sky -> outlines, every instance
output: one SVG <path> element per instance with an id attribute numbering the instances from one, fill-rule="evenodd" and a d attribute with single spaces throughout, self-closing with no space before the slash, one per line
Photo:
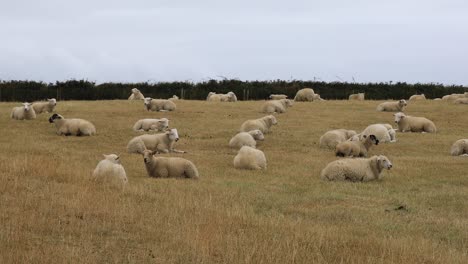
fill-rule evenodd
<path id="1" fill-rule="evenodd" d="M 411 83 L 436 83 L 468 85 L 468 0 L 326 0 L 314 1 L 238 0 L 234 1 L 210 0 L 174 0 L 170 1 L 142 0 L 125 1 L 117 0 L 83 0 L 77 1 L 55 0 L 0 0 L 0 80 L 33 80 L 50 82 L 71 79 L 85 79 L 98 82 L 120 82 L 199 81 L 224 78 L 246 80 L 305 80 L 374 82 L 403 81 Z"/>

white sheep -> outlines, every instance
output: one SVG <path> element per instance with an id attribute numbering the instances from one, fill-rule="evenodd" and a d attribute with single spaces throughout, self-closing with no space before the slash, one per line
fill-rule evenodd
<path id="1" fill-rule="evenodd" d="M 231 139 L 229 142 L 229 146 L 232 148 L 240 148 L 244 146 L 256 147 L 256 141 L 263 141 L 264 139 L 264 134 L 259 130 L 252 130 L 248 132 L 241 132 L 237 134 L 233 137 Z"/>
<path id="2" fill-rule="evenodd" d="M 216 95 L 216 93 L 214 92 L 209 92 L 206 99 L 208 101 L 215 101 L 217 100 L 210 100 L 210 97 L 214 95 Z M 218 95 L 218 100 L 217 101 L 220 101 L 220 99 Z"/>
<path id="3" fill-rule="evenodd" d="M 236 102 L 237 100 L 237 98 L 235 94 L 231 91 L 226 94 L 220 94 L 220 101 L 223 102 Z"/>
<path id="4" fill-rule="evenodd" d="M 384 169 L 390 170 L 393 166 L 389 159 L 386 156 L 381 155 L 377 156 L 373 156 L 369 158 L 347 159 L 342 159 L 333 161 L 328 164 L 321 172 L 321 179 L 326 180 L 332 181 L 339 180 L 343 181 L 347 180 L 355 182 L 360 181 L 366 182 L 383 178 L 381 174 Z"/>
<path id="5" fill-rule="evenodd" d="M 353 136 L 356 135 L 356 131 L 352 130 L 341 129 L 337 129 L 335 130 L 327 131 L 325 134 L 320 137 L 319 144 L 320 148 L 324 148 L 335 149 L 336 145 L 349 139 Z"/>
<path id="6" fill-rule="evenodd" d="M 179 97 L 177 95 L 173 95 L 172 97 L 167 100 L 179 100 Z"/>
<path id="7" fill-rule="evenodd" d="M 104 159 L 99 162 L 93 172 L 93 176 L 96 181 L 101 181 L 108 182 L 112 184 L 126 184 L 128 181 L 124 167 L 121 164 L 119 156 L 115 154 L 108 154 L 110 155 L 103 154 Z"/>
<path id="8" fill-rule="evenodd" d="M 143 154 L 144 161 L 147 173 L 149 177 L 162 178 L 182 178 L 199 179 L 199 173 L 195 165 L 190 161 L 186 159 L 177 157 L 155 157 L 156 153 L 150 150 L 144 150 L 142 154 Z"/>
<path id="9" fill-rule="evenodd" d="M 46 112 L 50 113 L 54 111 L 55 108 L 57 103 L 55 98 L 51 98 L 53 99 L 47 99 L 47 102 L 36 102 L 31 105 L 36 113 L 37 114 L 38 114 Z"/>
<path id="10" fill-rule="evenodd" d="M 380 143 L 391 142 L 396 142 L 396 129 L 392 129 L 394 128 L 389 124 L 373 124 L 371 125 L 370 125 L 361 132 L 360 135 L 364 135 L 368 136 L 372 134 L 376 136 Z"/>
<path id="11" fill-rule="evenodd" d="M 13 108 L 10 116 L 12 119 L 21 120 L 31 120 L 36 118 L 36 114 L 34 108 L 33 108 L 31 103 L 26 103 L 28 102 L 24 103 L 23 102 L 23 106 Z"/>
<path id="12" fill-rule="evenodd" d="M 128 100 L 143 100 L 145 98 L 143 94 L 136 88 L 131 89 L 132 93 L 129 97 Z"/>
<path id="13" fill-rule="evenodd" d="M 459 98 L 455 100 L 454 103 L 455 104 L 468 104 L 468 98 Z"/>
<path id="14" fill-rule="evenodd" d="M 373 144 L 378 145 L 379 141 L 374 135 L 364 135 L 357 140 L 353 138 L 344 142 L 337 144 L 335 151 L 336 156 L 345 157 L 367 157 L 367 154 L 370 148 Z"/>
<path id="15" fill-rule="evenodd" d="M 321 98 L 320 94 L 314 94 L 313 99 L 315 101 L 325 101 L 325 100 Z"/>
<path id="16" fill-rule="evenodd" d="M 382 111 L 395 112 L 404 111 L 404 109 L 407 105 L 407 104 L 406 100 L 403 99 L 396 102 L 384 102 L 378 105 L 377 107 L 377 111 Z"/>
<path id="17" fill-rule="evenodd" d="M 166 130 L 169 126 L 169 119 L 165 118 L 160 118 L 162 119 L 141 119 L 136 122 L 133 127 L 134 132 L 135 131 L 147 131 L 151 130 L 162 131 Z"/>
<path id="18" fill-rule="evenodd" d="M 451 101 L 455 101 L 456 99 L 468 97 L 464 94 L 458 94 L 454 93 L 450 95 L 446 95 L 442 97 L 442 100 Z"/>
<path id="19" fill-rule="evenodd" d="M 249 170 L 266 169 L 267 167 L 267 163 L 266 158 L 263 152 L 260 150 L 248 146 L 245 146 L 241 147 L 238 153 L 235 157 L 233 163 L 235 168 L 238 169 L 251 169 Z"/>
<path id="20" fill-rule="evenodd" d="M 177 129 L 170 129 L 164 133 L 154 134 L 147 134 L 138 136 L 131 139 L 127 145 L 127 149 L 128 153 L 133 153 L 142 154 L 145 149 L 166 153 L 172 152 L 179 153 L 187 153 L 184 151 L 174 149 L 174 143 L 178 141 L 179 139 L 178 133 Z"/>
<path id="21" fill-rule="evenodd" d="M 420 94 L 422 95 L 412 95 L 409 99 L 409 101 L 426 100 L 426 98 L 424 94 Z"/>
<path id="22" fill-rule="evenodd" d="M 355 94 L 351 94 L 349 97 L 349 100 L 358 100 L 362 101 L 365 100 L 365 93 L 359 93 Z"/>
<path id="23" fill-rule="evenodd" d="M 287 99 L 288 96 L 283 94 L 272 94 L 268 97 L 273 100 Z"/>
<path id="24" fill-rule="evenodd" d="M 468 139 L 462 139 L 458 140 L 452 145 L 451 150 L 451 155 L 454 156 L 468 156 Z"/>
<path id="25" fill-rule="evenodd" d="M 277 122 L 276 118 L 272 115 L 268 115 L 258 119 L 253 119 L 245 121 L 241 126 L 240 131 L 241 132 L 246 132 L 257 129 L 261 131 L 261 132 L 265 134 L 268 133 L 272 125 L 276 125 L 278 123 Z"/>
<path id="26" fill-rule="evenodd" d="M 293 101 L 288 99 L 281 99 L 277 100 L 273 100 L 267 101 L 263 104 L 261 112 L 264 113 L 284 113 L 286 112 L 286 108 L 291 107 L 292 107 L 293 103 Z"/>
<path id="27" fill-rule="evenodd" d="M 309 88 L 305 88 L 298 91 L 295 96 L 294 101 L 314 101 L 314 96 L 315 94 L 313 89 Z"/>
<path id="28" fill-rule="evenodd" d="M 82 119 L 66 119 L 62 116 L 58 114 L 54 114 L 49 118 L 49 122 L 55 124 L 57 131 L 57 135 L 63 135 L 67 136 L 71 135 L 78 136 L 90 136 L 96 134 L 96 129 L 94 125 L 90 122 L 86 120 Z"/>
<path id="29" fill-rule="evenodd" d="M 395 119 L 394 119 L 396 124 L 397 122 L 399 129 L 400 132 L 420 132 L 424 133 L 426 132 L 431 133 L 435 133 L 436 131 L 436 127 L 434 123 L 430 120 L 426 118 L 422 117 L 418 117 L 408 116 L 403 113 L 399 112 L 399 113 L 394 114 Z"/>
<path id="30" fill-rule="evenodd" d="M 160 99 L 154 99 L 150 97 L 146 97 L 145 99 L 144 97 L 144 104 L 147 111 L 173 111 L 177 108 L 174 102 L 170 100 Z"/>

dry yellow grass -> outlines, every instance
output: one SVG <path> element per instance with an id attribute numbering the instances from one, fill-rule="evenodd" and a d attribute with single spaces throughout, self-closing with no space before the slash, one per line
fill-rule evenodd
<path id="1" fill-rule="evenodd" d="M 369 183 L 324 182 L 319 179 L 320 170 L 335 158 L 332 151 L 318 149 L 318 139 L 327 130 L 338 128 L 361 130 L 371 123 L 384 122 L 393 123 L 392 113 L 375 112 L 377 101 L 352 102 L 346 101 L 330 101 L 310 103 L 297 103 L 284 114 L 278 115 L 279 123 L 259 146 L 265 153 L 268 161 L 268 171 L 240 171 L 233 168 L 232 163 L 235 153 L 226 145 L 244 120 L 264 116 L 259 112 L 262 102 L 214 103 L 199 101 L 177 101 L 177 111 L 169 113 L 146 112 L 141 102 L 117 101 L 76 102 L 58 102 L 57 112 L 67 117 L 87 118 L 96 125 L 98 135 L 91 137 L 62 137 L 55 135 L 55 127 L 47 121 L 49 114 L 40 115 L 34 121 L 13 121 L 8 116 L 13 103 L 0 103 L 0 263 L 363 263 L 468 263 L 468 158 L 448 156 L 450 147 L 455 140 L 468 137 L 468 107 L 433 101 L 410 103 L 407 113 L 432 119 L 440 131 L 436 134 L 397 134 L 398 142 L 394 144 L 382 144 L 371 149 L 371 154 L 385 154 L 392 160 L 394 167 L 383 180 Z M 137 134 L 130 129 L 135 121 L 147 117 L 169 117 L 181 138 L 176 147 L 189 153 L 176 155 L 194 161 L 200 172 L 201 180 L 152 179 L 147 177 L 141 156 L 126 154 L 125 148 L 128 141 Z M 89 178 L 102 153 L 119 153 L 130 181 L 124 192 L 96 184 Z"/>

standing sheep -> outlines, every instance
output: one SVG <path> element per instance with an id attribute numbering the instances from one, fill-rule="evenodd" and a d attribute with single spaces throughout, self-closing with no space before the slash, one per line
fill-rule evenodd
<path id="1" fill-rule="evenodd" d="M 266 169 L 267 167 L 267 163 L 266 158 L 263 152 L 260 150 L 247 146 L 243 146 L 235 157 L 233 163 L 235 168 L 238 169 L 247 169 L 251 170 Z"/>
<path id="2" fill-rule="evenodd" d="M 23 102 L 23 106 L 13 108 L 10 116 L 12 119 L 21 120 L 31 120 L 36 118 L 36 114 L 34 108 L 33 108 L 31 103 L 26 103 L 28 102 L 24 103 Z"/>
<path id="3" fill-rule="evenodd" d="M 128 153 L 133 153 L 142 154 L 145 149 L 166 153 L 172 152 L 179 153 L 187 153 L 184 151 L 174 149 L 174 143 L 179 140 L 177 129 L 170 129 L 164 133 L 154 134 L 147 134 L 138 136 L 131 139 L 127 145 L 127 149 Z"/>
<path id="4" fill-rule="evenodd" d="M 173 157 L 155 157 L 155 152 L 149 150 L 145 150 L 142 152 L 143 156 L 146 170 L 149 177 L 160 178 L 182 178 L 199 179 L 199 173 L 196 167 L 192 162 L 188 160 L 183 158 Z"/>
<path id="5" fill-rule="evenodd" d="M 356 135 L 356 131 L 352 130 L 341 129 L 338 129 L 334 130 L 328 131 L 324 134 L 320 138 L 319 144 L 320 148 L 324 148 L 335 149 L 336 145 L 349 139 L 355 135 Z"/>
<path id="6" fill-rule="evenodd" d="M 108 182 L 112 184 L 126 184 L 128 181 L 124 167 L 121 164 L 119 156 L 115 154 L 108 154 L 110 155 L 103 154 L 104 159 L 99 162 L 93 172 L 93 177 L 98 181 L 103 181 Z"/>
<path id="7" fill-rule="evenodd" d="M 264 134 L 268 133 L 272 125 L 277 125 L 277 121 L 276 119 L 273 115 L 269 115 L 258 119 L 248 120 L 246 121 L 241 125 L 240 132 L 247 132 L 249 131 L 258 129 L 259 130 Z"/>
<path id="8" fill-rule="evenodd" d="M 377 106 L 377 111 L 398 112 L 403 111 L 404 111 L 404 109 L 407 105 L 407 104 L 406 100 L 403 99 L 396 102 L 386 102 L 382 103 Z"/>
<path id="9" fill-rule="evenodd" d="M 287 99 L 288 96 L 283 94 L 272 94 L 268 97 L 272 100 L 274 100 Z"/>
<path id="10" fill-rule="evenodd" d="M 374 124 L 370 125 L 359 134 L 368 136 L 372 134 L 376 136 L 380 143 L 385 142 L 396 142 L 396 130 L 389 124 Z"/>
<path id="11" fill-rule="evenodd" d="M 378 145 L 379 141 L 374 135 L 364 135 L 358 140 L 350 140 L 337 144 L 335 152 L 336 156 L 347 157 L 367 157 L 367 154 L 370 148 L 373 144 Z"/>
<path id="12" fill-rule="evenodd" d="M 373 156 L 369 158 L 347 159 L 342 159 L 331 162 L 321 171 L 321 179 L 326 180 L 332 181 L 339 180 L 343 181 L 348 180 L 353 182 L 360 181 L 365 182 L 382 178 L 381 172 L 385 169 L 390 170 L 393 166 L 389 159 L 386 156 L 381 155 L 377 156 Z"/>
<path id="13" fill-rule="evenodd" d="M 149 97 L 145 97 L 147 98 L 144 98 L 144 104 L 147 111 L 173 111 L 177 108 L 174 102 L 170 100 L 160 99 L 154 99 Z"/>
<path id="14" fill-rule="evenodd" d="M 454 156 L 468 156 L 468 139 L 462 139 L 458 140 L 452 145 L 451 150 L 451 155 Z"/>
<path id="15" fill-rule="evenodd" d="M 434 123 L 430 120 L 426 118 L 422 117 L 419 117 L 407 116 L 403 113 L 399 112 L 399 113 L 394 114 L 395 119 L 395 123 L 397 123 L 399 128 L 400 133 L 401 132 L 420 132 L 424 133 L 426 132 L 431 133 L 435 133 L 436 131 L 436 127 Z"/>
<path id="16" fill-rule="evenodd" d="M 160 118 L 162 119 L 141 119 L 136 122 L 133 127 L 134 132 L 135 131 L 141 131 L 141 130 L 145 131 L 154 130 L 159 131 L 163 131 L 169 128 L 169 119 L 165 118 Z"/>
<path id="17" fill-rule="evenodd" d="M 53 99 L 47 99 L 47 102 L 36 102 L 31 105 L 36 113 L 36 114 L 40 114 L 44 112 L 52 113 L 54 110 L 57 103 L 55 98 L 51 98 Z"/>
<path id="18" fill-rule="evenodd" d="M 229 146 L 232 148 L 240 148 L 244 146 L 256 147 L 256 141 L 263 141 L 264 137 L 263 133 L 259 130 L 252 130 L 248 132 L 241 132 L 235 135 L 229 142 Z"/>
<path id="19" fill-rule="evenodd" d="M 349 96 L 349 100 L 357 100 L 361 101 L 365 100 L 365 93 L 360 93 L 356 94 L 352 94 Z"/>
<path id="20" fill-rule="evenodd" d="M 305 88 L 298 91 L 295 96 L 294 101 L 314 101 L 314 96 L 315 94 L 313 89 L 309 88 Z"/>
<path id="21" fill-rule="evenodd" d="M 281 99 L 279 100 L 273 100 L 267 101 L 263 104 L 261 112 L 264 113 L 270 113 L 268 114 L 275 113 L 284 113 L 286 112 L 286 108 L 291 107 L 292 107 L 293 103 L 292 100 L 286 99 Z"/>
<path id="22" fill-rule="evenodd" d="M 426 98 L 424 94 L 420 94 L 422 95 L 412 95 L 409 99 L 409 101 L 415 101 L 422 100 L 426 100 Z"/>
<path id="23" fill-rule="evenodd" d="M 128 100 L 143 100 L 145 98 L 143 94 L 136 88 L 131 89 L 132 93 L 129 97 Z"/>
<path id="24" fill-rule="evenodd" d="M 57 135 L 63 135 L 68 136 L 72 135 L 77 136 L 90 136 L 96 134 L 96 129 L 94 125 L 90 122 L 86 120 L 82 119 L 66 119 L 62 116 L 58 114 L 54 114 L 49 118 L 49 122 L 55 124 L 57 131 Z"/>

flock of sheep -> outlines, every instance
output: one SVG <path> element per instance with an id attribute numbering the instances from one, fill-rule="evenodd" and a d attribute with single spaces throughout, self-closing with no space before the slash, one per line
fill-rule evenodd
<path id="1" fill-rule="evenodd" d="M 366 158 L 371 147 L 380 143 L 391 142 L 396 142 L 396 131 L 407 132 L 436 133 L 436 125 L 427 118 L 410 116 L 403 113 L 407 103 L 404 99 L 394 102 L 385 102 L 378 105 L 376 111 L 396 112 L 393 119 L 399 128 L 395 129 L 389 124 L 371 124 L 359 134 L 352 130 L 342 129 L 330 130 L 320 137 L 319 144 L 320 148 L 333 149 L 336 156 L 345 157 L 329 163 L 321 172 L 321 179 L 328 180 L 368 181 L 381 178 L 381 171 L 392 168 L 392 163 L 387 157 L 380 155 Z M 175 157 L 163 157 L 156 154 L 165 153 L 185 153 L 185 151 L 175 149 L 174 145 L 179 139 L 178 132 L 176 128 L 169 129 L 169 121 L 166 117 L 159 119 L 140 119 L 133 126 L 133 131 L 148 131 L 152 130 L 162 132 L 155 134 L 144 134 L 133 138 L 128 142 L 127 149 L 128 153 L 142 154 L 148 176 L 153 177 L 174 177 L 198 179 L 199 173 L 195 165 L 187 159 Z M 261 118 L 245 121 L 240 127 L 240 132 L 229 141 L 229 146 L 239 150 L 232 163 L 236 169 L 267 169 L 267 161 L 264 153 L 256 147 L 257 141 L 264 140 L 264 134 L 268 134 L 272 126 L 277 124 L 277 118 L 271 114 L 278 114 L 286 112 L 287 108 L 293 106 L 293 100 L 287 99 L 287 95 L 277 94 L 271 94 L 270 99 L 263 104 L 261 112 L 269 114 Z M 89 136 L 96 134 L 96 127 L 90 122 L 83 119 L 67 119 L 55 112 L 48 121 L 55 124 L 58 135 Z M 96 180 L 114 181 L 120 184 L 128 182 L 127 176 L 118 156 L 114 154 L 104 155 L 104 159 L 99 162 L 93 173 Z M 57 104 L 56 99 L 48 99 L 44 102 L 25 103 L 21 106 L 12 108 L 11 119 L 22 120 L 36 119 L 36 114 L 48 112 L 53 112 Z M 145 96 L 137 89 L 133 88 L 129 100 L 142 100 L 147 111 L 174 111 L 176 107 L 175 101 L 179 99 L 176 95 L 168 99 L 153 99 Z M 305 88 L 297 92 L 294 101 L 314 101 L 323 99 L 310 88 Z M 461 139 L 452 144 L 451 155 L 456 156 L 468 156 L 468 139 Z M 207 97 L 207 101 L 236 102 L 238 97 L 232 92 L 225 94 L 217 94 L 211 91 Z M 440 100 L 448 100 L 457 103 L 468 103 L 468 93 L 443 96 Z M 348 100 L 365 100 L 364 93 L 350 95 Z M 408 101 L 421 100 L 426 100 L 424 94 L 411 96 Z"/>

